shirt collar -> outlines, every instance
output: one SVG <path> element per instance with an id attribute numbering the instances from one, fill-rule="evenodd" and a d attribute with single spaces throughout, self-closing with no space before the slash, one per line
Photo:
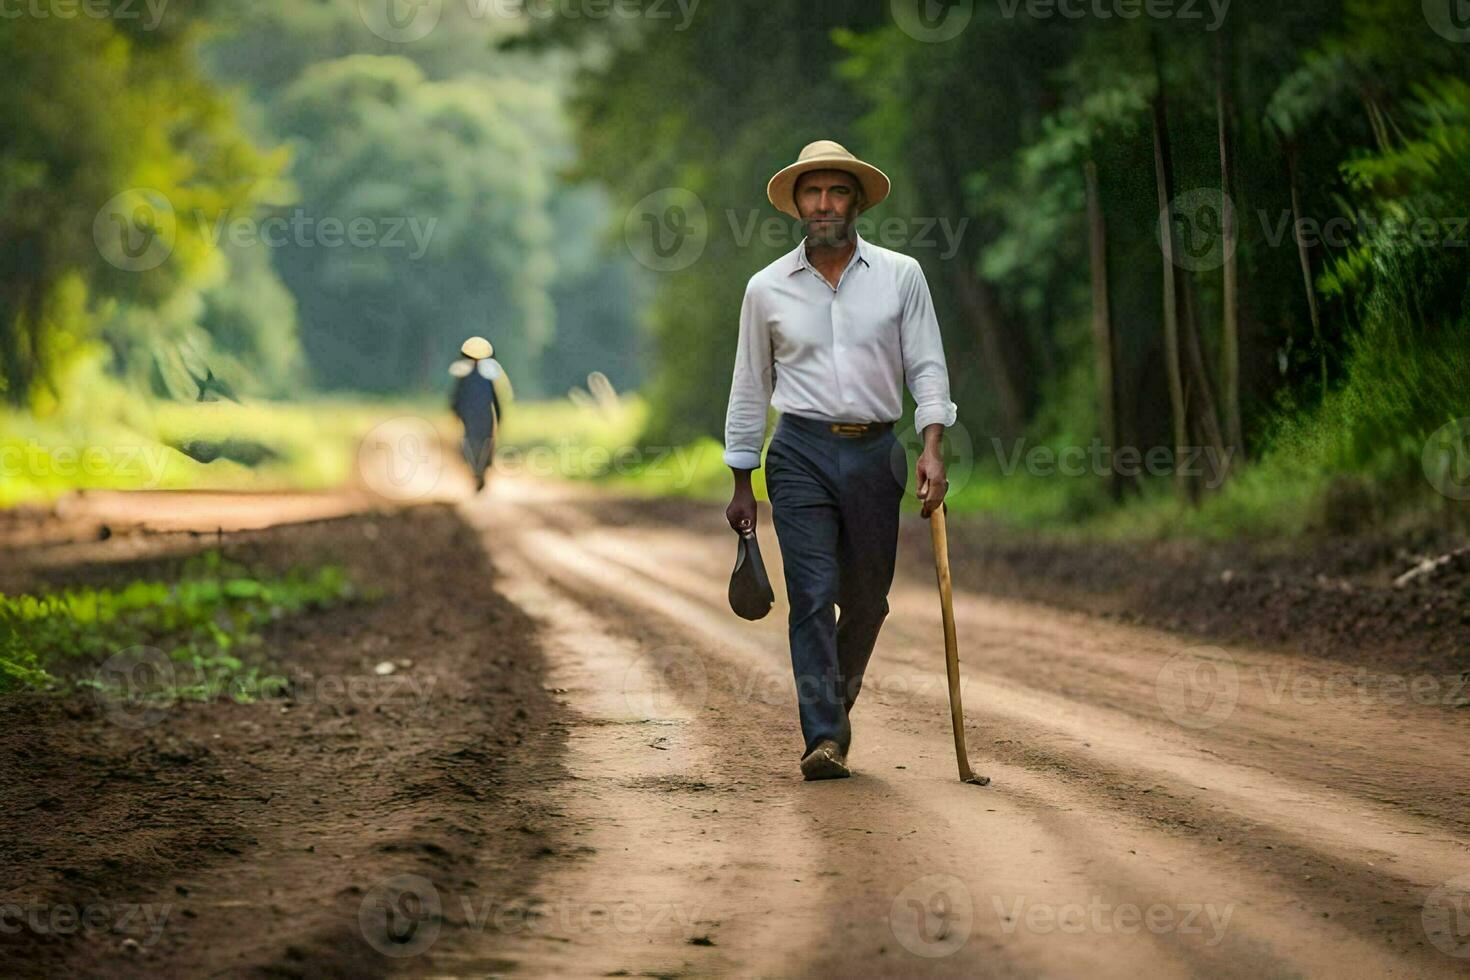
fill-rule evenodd
<path id="1" fill-rule="evenodd" d="M 804 269 L 816 271 L 810 264 L 807 254 L 805 238 L 789 256 L 788 275 Z M 849 265 L 854 261 L 859 261 L 871 267 L 867 252 L 867 244 L 860 234 L 854 232 L 856 246 L 854 255 Z"/>

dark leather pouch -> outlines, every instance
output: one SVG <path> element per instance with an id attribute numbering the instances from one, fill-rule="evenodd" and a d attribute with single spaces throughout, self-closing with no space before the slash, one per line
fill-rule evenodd
<path id="1" fill-rule="evenodd" d="M 745 619 L 754 621 L 761 619 L 769 613 L 774 603 L 774 593 L 763 562 L 755 532 L 739 534 L 736 562 L 731 575 L 728 594 L 729 603 L 735 613 Z"/>

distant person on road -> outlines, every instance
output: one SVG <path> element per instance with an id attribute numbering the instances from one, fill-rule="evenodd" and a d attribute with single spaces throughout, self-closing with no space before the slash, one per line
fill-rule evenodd
<path id="1" fill-rule="evenodd" d="M 500 364 L 493 357 L 493 347 L 487 339 L 476 336 L 465 341 L 461 348 L 462 357 L 451 364 L 449 374 L 456 379 L 451 397 L 451 404 L 464 429 L 462 448 L 465 459 L 475 478 L 476 492 L 484 490 L 487 472 L 493 460 L 494 442 L 502 412 L 499 388 L 504 388 L 509 394 L 509 380 Z"/>
<path id="2" fill-rule="evenodd" d="M 766 192 L 775 208 L 803 222 L 803 243 L 750 278 L 745 292 L 726 423 L 724 459 L 734 473 L 734 491 L 726 516 L 736 532 L 754 530 L 757 513 L 750 472 L 760 467 L 769 405 L 781 414 L 765 458 L 766 477 L 790 604 L 789 640 L 805 746 L 800 768 L 807 780 L 847 777 L 851 732 L 849 717 L 883 621 L 895 565 L 899 513 L 907 472 L 906 456 L 892 429 L 902 413 L 904 381 L 916 401 L 915 424 L 925 443 L 914 473 L 925 519 L 941 505 L 948 487 L 940 440 L 955 418 L 941 336 L 925 278 L 916 260 L 865 241 L 853 227 L 858 215 L 882 201 L 890 190 L 889 178 L 833 141 L 808 143 L 796 162 L 771 177 Z"/>

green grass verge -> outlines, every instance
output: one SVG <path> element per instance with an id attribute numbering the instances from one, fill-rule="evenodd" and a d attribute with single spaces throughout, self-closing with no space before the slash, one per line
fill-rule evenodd
<path id="1" fill-rule="evenodd" d="M 29 688 L 80 686 L 97 688 L 121 696 L 208 699 L 224 693 L 244 701 L 269 689 L 261 630 L 276 619 L 366 599 L 341 568 L 330 566 L 273 576 L 260 575 L 211 551 L 187 561 L 177 581 L 135 581 L 119 589 L 82 588 L 38 595 L 0 596 L 0 692 Z M 148 666 L 148 690 L 140 691 L 137 667 Z"/>
<path id="2" fill-rule="evenodd" d="M 568 400 L 517 403 L 507 410 L 496 459 L 498 472 L 593 482 L 623 495 L 646 497 L 678 496 L 713 500 L 729 493 L 730 475 L 723 461 L 723 447 L 717 440 L 707 438 L 676 446 L 650 444 L 641 438 L 648 419 L 648 405 L 636 396 L 623 396 L 614 402 L 577 404 Z M 757 493 L 764 497 L 762 470 L 756 473 Z"/>
<path id="3" fill-rule="evenodd" d="M 0 407 L 0 507 L 52 501 L 70 491 L 82 489 L 147 490 L 162 489 L 315 490 L 332 488 L 352 480 L 359 440 L 377 424 L 404 414 L 438 420 L 446 414 L 442 402 L 425 400 L 374 401 L 362 398 L 323 397 L 289 403 L 173 402 L 139 396 L 100 375 L 85 382 L 73 399 L 36 413 Z"/>

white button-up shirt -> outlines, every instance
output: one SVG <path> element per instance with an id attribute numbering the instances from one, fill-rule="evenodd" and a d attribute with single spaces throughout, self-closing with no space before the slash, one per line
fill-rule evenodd
<path id="1" fill-rule="evenodd" d="M 855 250 L 835 289 L 808 261 L 805 242 L 752 277 L 747 286 L 740 316 L 739 339 L 726 420 L 724 462 L 736 469 L 759 469 L 769 405 L 784 413 L 833 422 L 893 422 L 902 414 L 902 385 L 905 380 L 916 402 L 915 425 L 920 432 L 930 424 L 953 425 L 956 417 L 939 328 L 925 278 L 916 259 L 866 242 L 858 235 Z"/>

